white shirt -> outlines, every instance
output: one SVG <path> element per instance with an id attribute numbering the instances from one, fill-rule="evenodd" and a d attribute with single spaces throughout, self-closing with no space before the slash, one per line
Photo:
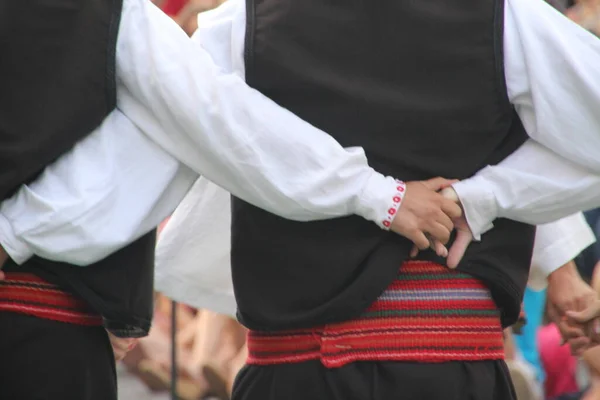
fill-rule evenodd
<path id="1" fill-rule="evenodd" d="M 385 178 L 366 167 L 364 154 L 358 149 L 344 151 L 330 138 L 277 107 L 259 94 L 243 86 L 243 48 L 245 28 L 244 0 L 230 0 L 201 19 L 201 45 L 190 41 L 161 13 L 143 0 L 126 0 L 118 43 L 119 109 L 91 136 L 46 171 L 40 179 L 3 204 L 0 213 L 0 241 L 16 261 L 22 262 L 33 253 L 78 264 L 87 264 L 104 256 L 138 237 L 170 212 L 196 177 L 193 173 L 173 160 L 171 156 L 234 193 L 262 207 L 290 218 L 303 219 L 334 217 L 354 212 L 374 221 L 381 221 L 395 189 L 391 178 Z M 505 67 L 509 96 L 531 137 L 567 157 L 600 171 L 600 162 L 592 154 L 600 154 L 600 122 L 591 111 L 600 105 L 600 43 L 540 0 L 507 0 L 505 20 Z M 456 186 L 469 218 L 483 214 L 482 219 L 489 217 L 478 203 L 482 193 L 462 184 Z M 588 141 L 583 149 L 571 142 L 575 136 Z M 85 145 L 92 140 L 103 142 L 106 146 Z M 98 165 L 82 164 L 90 156 Z M 546 82 L 559 82 L 556 91 Z M 555 206 L 566 206 L 556 197 Z M 229 165 L 225 160 L 243 160 Z M 218 67 L 210 59 L 207 51 L 212 54 Z M 482 226 L 488 228 L 493 217 Z"/>
<path id="2" fill-rule="evenodd" d="M 172 299 L 194 307 L 228 315 L 235 318 L 236 307 L 231 271 L 231 205 L 229 193 L 204 178 L 199 178 L 173 214 L 159 236 L 156 251 L 154 289 Z"/>

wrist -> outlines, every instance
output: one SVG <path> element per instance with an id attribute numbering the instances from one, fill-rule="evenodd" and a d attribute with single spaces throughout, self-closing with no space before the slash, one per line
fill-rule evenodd
<path id="1" fill-rule="evenodd" d="M 549 284 L 557 281 L 561 281 L 565 279 L 580 278 L 579 272 L 577 270 L 576 266 L 574 262 L 570 261 L 549 274 L 547 279 Z"/>
<path id="2" fill-rule="evenodd" d="M 485 180 L 477 176 L 453 184 L 452 188 L 459 199 L 466 220 L 475 240 L 480 240 L 481 235 L 493 228 L 493 220 L 498 217 L 498 211 L 494 193 L 488 186 Z"/>
<path id="3" fill-rule="evenodd" d="M 387 177 L 380 174 L 373 170 L 371 175 L 365 182 L 364 188 L 358 197 L 353 210 L 356 214 L 361 216 L 366 219 L 376 223 L 379 227 L 385 230 L 389 230 L 401 204 L 405 194 L 406 187 L 403 181 L 398 181 L 391 177 Z"/>

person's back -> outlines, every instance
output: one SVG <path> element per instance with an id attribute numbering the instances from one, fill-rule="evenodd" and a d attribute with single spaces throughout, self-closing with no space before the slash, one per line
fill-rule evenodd
<path id="1" fill-rule="evenodd" d="M 500 219 L 482 241 L 471 246 L 457 271 L 448 271 L 442 260 L 430 252 L 421 253 L 417 260 L 409 260 L 410 241 L 371 227 L 352 217 L 313 223 L 289 222 L 234 198 L 232 210 L 232 268 L 240 319 L 249 329 L 249 364 L 273 369 L 250 369 L 249 374 L 261 382 L 243 392 L 242 398 L 268 397 L 266 374 L 280 374 L 277 365 L 295 363 L 288 371 L 329 382 L 328 371 L 360 370 L 366 361 L 389 368 L 397 386 L 405 384 L 405 396 L 441 396 L 446 386 L 428 387 L 422 384 L 434 370 L 451 381 L 467 371 L 450 370 L 452 362 L 488 361 L 476 373 L 488 370 L 488 379 L 476 379 L 478 390 L 489 390 L 489 380 L 504 374 L 495 362 L 503 357 L 501 323 L 512 324 L 519 316 L 521 297 L 527 280 L 535 228 Z M 524 142 L 526 135 L 507 98 L 503 72 L 502 44 L 503 6 L 502 1 L 342 2 L 331 0 L 248 0 L 245 52 L 246 80 L 250 85 L 314 125 L 328 132 L 344 146 L 363 146 L 373 168 L 408 182 L 442 176 L 464 180 L 486 165 L 499 162 Z M 394 392 L 375 378 L 374 386 L 383 385 L 382 394 Z M 318 397 L 318 390 L 312 387 L 301 394 Z M 270 396 L 302 395 L 281 390 Z M 356 386 L 356 399 L 367 388 Z M 408 377 L 423 373 L 420 383 Z M 399 185 L 397 200 L 404 196 Z"/>
<path id="2" fill-rule="evenodd" d="M 327 131 L 344 146 L 363 146 L 374 169 L 406 181 L 427 179 L 437 176 L 464 179 L 486 165 L 496 163 L 518 147 L 527 137 L 507 99 L 502 66 L 502 3 L 491 1 L 415 3 L 386 2 L 378 5 L 358 3 L 340 4 L 334 1 L 279 1 L 257 0 L 247 2 L 248 14 L 246 41 L 246 79 L 249 84 L 316 126 Z M 358 313 L 372 302 L 395 276 L 398 266 L 407 258 L 412 244 L 407 240 L 379 230 L 353 217 L 314 223 L 298 223 L 281 219 L 234 198 L 232 230 L 232 260 L 241 319 L 250 327 L 291 328 L 313 323 L 329 323 Z M 515 222 L 499 221 L 482 242 L 472 244 L 458 269 L 481 278 L 490 286 L 505 318 L 513 322 L 520 309 L 520 300 L 511 294 L 522 291 L 526 283 L 534 229 Z M 294 296 L 303 299 L 292 305 L 277 299 Z M 425 253 L 420 259 L 443 262 L 433 254 Z M 301 288 L 311 286 L 312 299 L 303 296 Z M 264 285 L 264 277 L 277 281 L 276 287 Z M 260 298 L 253 295 L 258 287 L 262 294 Z"/>

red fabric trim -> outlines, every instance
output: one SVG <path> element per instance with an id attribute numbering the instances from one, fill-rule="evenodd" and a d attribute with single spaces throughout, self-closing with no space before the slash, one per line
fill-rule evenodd
<path id="1" fill-rule="evenodd" d="M 319 360 L 328 368 L 336 368 L 355 361 L 406 361 L 435 363 L 440 362 L 504 359 L 503 337 L 499 313 L 488 291 L 480 281 L 433 263 L 411 261 L 402 265 L 398 277 L 382 295 L 361 317 L 353 320 L 314 328 L 272 333 L 248 331 L 249 364 L 268 365 Z M 456 295 L 457 290 L 465 291 L 464 295 Z M 441 279 L 435 279 L 437 274 Z"/>
<path id="2" fill-rule="evenodd" d="M 101 326 L 103 322 L 101 316 L 91 310 L 87 304 L 73 295 L 46 281 L 32 274 L 22 273 L 6 273 L 5 281 L 0 281 L 0 311 L 15 312 L 34 316 L 40 318 L 81 325 L 92 326 Z"/>
<path id="3" fill-rule="evenodd" d="M 396 214 L 400 206 L 403 199 L 406 188 L 406 184 L 402 181 L 396 180 L 397 185 L 396 192 L 392 198 L 391 207 L 389 208 L 385 218 L 382 222 L 383 228 L 389 229 Z"/>

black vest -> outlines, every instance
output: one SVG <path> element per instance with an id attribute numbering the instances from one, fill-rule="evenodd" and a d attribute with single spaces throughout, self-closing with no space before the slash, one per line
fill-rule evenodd
<path id="1" fill-rule="evenodd" d="M 34 0 L 20 1 L 6 0 L 0 6 L 0 134 L 0 198 L 5 199 L 22 184 L 31 181 L 49 164 L 71 148 L 78 141 L 94 130 L 115 106 L 115 49 L 122 4 L 122 0 Z M 11 262 L 7 263 L 5 270 L 29 271 L 80 295 L 105 317 L 107 327 L 120 336 L 144 336 L 149 329 L 152 312 L 152 286 L 155 238 L 153 233 L 94 265 L 83 268 L 35 258 L 19 268 Z"/>
<path id="2" fill-rule="evenodd" d="M 406 181 L 430 179 L 437 176 L 465 179 L 487 165 L 499 162 L 526 141 L 526 134 L 507 97 L 503 67 L 503 0 L 424 0 L 420 1 L 350 0 L 247 0 L 246 81 L 268 97 L 331 135 L 344 146 L 363 146 L 373 169 Z M 307 327 L 350 319 L 366 309 L 393 280 L 401 263 L 407 259 L 411 244 L 407 239 L 377 228 L 374 224 L 356 216 L 311 223 L 288 221 L 234 198 L 232 229 L 232 267 L 240 319 L 251 329 L 271 330 Z M 489 286 L 507 325 L 516 322 L 529 270 L 535 227 L 507 220 L 497 220 L 495 228 L 470 247 L 459 269 L 483 280 Z M 432 252 L 425 252 L 420 258 L 442 262 Z"/>

